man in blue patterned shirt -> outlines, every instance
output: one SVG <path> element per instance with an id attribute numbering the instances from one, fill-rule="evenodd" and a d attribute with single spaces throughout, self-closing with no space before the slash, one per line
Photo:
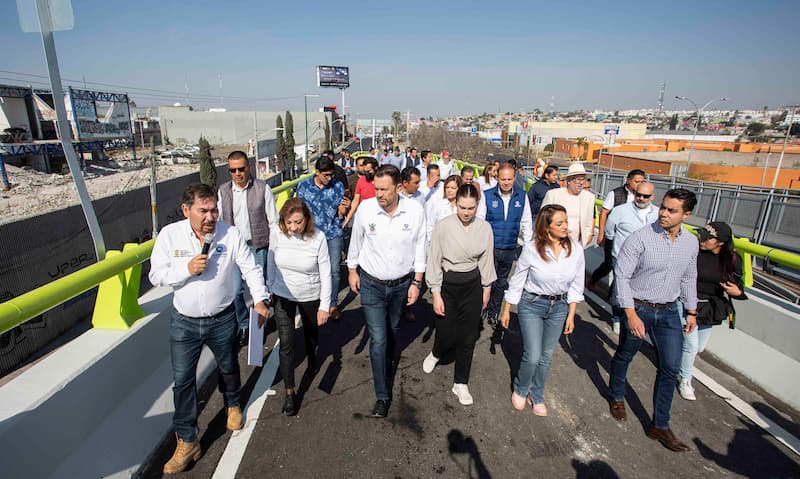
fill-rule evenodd
<path id="1" fill-rule="evenodd" d="M 677 439 L 669 427 L 670 411 L 682 354 L 683 332 L 690 333 L 696 325 L 697 287 L 697 259 L 699 247 L 696 237 L 682 227 L 682 223 L 689 217 L 697 203 L 695 193 L 682 188 L 666 191 L 659 210 L 657 221 L 630 234 L 617 255 L 614 271 L 617 289 L 617 299 L 626 316 L 626 324 L 621 330 L 618 346 L 609 366 L 610 414 L 619 421 L 627 419 L 624 402 L 628 366 L 644 340 L 645 335 L 649 334 L 657 354 L 657 370 L 653 398 L 653 419 L 645 434 L 650 438 L 657 440 L 670 450 L 680 452 L 689 450 L 688 446 Z M 686 309 L 686 327 L 681 326 L 678 298 Z"/>
<path id="2" fill-rule="evenodd" d="M 330 158 L 324 156 L 317 160 L 315 167 L 316 171 L 314 176 L 299 183 L 296 192 L 297 197 L 303 199 L 311 211 L 316 228 L 323 232 L 326 236 L 331 265 L 332 285 L 330 315 L 331 320 L 337 320 L 341 317 L 338 307 L 338 297 L 343 234 L 342 227 L 342 220 L 350 204 L 350 200 L 345 197 L 345 185 L 333 177 L 335 164 Z"/>

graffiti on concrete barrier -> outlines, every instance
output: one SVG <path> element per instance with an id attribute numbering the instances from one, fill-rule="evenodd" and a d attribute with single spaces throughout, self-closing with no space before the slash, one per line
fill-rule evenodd
<path id="1" fill-rule="evenodd" d="M 71 258 L 67 261 L 60 263 L 55 266 L 55 271 L 48 270 L 48 275 L 52 278 L 60 277 L 80 268 L 84 265 L 94 262 L 95 258 L 94 253 L 82 253 Z"/>

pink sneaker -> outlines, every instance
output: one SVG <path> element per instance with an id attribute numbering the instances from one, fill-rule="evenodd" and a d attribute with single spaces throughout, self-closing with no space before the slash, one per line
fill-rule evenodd
<path id="1" fill-rule="evenodd" d="M 542 403 L 543 404 L 534 404 L 532 410 L 535 415 L 544 417 L 548 415 L 546 405 Z"/>
<path id="2" fill-rule="evenodd" d="M 525 407 L 526 399 L 515 392 L 512 392 L 511 399 L 512 405 L 515 409 L 519 410 L 523 410 Z"/>

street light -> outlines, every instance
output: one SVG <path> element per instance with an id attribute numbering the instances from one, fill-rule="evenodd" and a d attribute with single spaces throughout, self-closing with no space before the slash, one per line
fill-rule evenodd
<path id="1" fill-rule="evenodd" d="M 308 122 L 307 99 L 310 98 L 317 98 L 320 96 L 317 94 L 304 94 L 304 98 L 305 132 L 305 137 L 304 156 L 306 163 L 306 171 L 310 171 L 308 149 Z"/>
<path id="2" fill-rule="evenodd" d="M 701 107 L 698 107 L 696 103 L 691 99 L 687 97 L 681 96 L 676 95 L 675 98 L 681 100 L 685 100 L 691 103 L 695 107 L 697 116 L 697 120 L 695 125 L 693 134 L 687 159 L 687 169 L 686 176 L 689 177 L 689 172 L 691 157 L 693 151 L 696 135 L 699 128 L 700 123 L 701 119 L 701 115 L 706 108 L 713 103 L 719 101 L 724 101 L 728 100 L 725 97 L 711 100 L 706 103 Z"/>

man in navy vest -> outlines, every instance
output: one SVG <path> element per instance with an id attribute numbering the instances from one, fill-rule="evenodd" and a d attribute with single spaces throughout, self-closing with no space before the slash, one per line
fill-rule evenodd
<path id="1" fill-rule="evenodd" d="M 591 288 L 596 283 L 611 272 L 612 268 L 612 259 L 613 241 L 606 239 L 604 234 L 606 222 L 611 211 L 618 206 L 629 203 L 634 201 L 634 195 L 638 187 L 645 179 L 645 172 L 640 169 L 634 169 L 629 172 L 626 177 L 625 184 L 611 190 L 607 194 L 600 212 L 597 245 L 604 248 L 604 262 L 591 274 L 591 279 L 588 286 Z"/>
<path id="2" fill-rule="evenodd" d="M 502 336 L 502 328 L 497 319 L 504 293 L 508 286 L 508 277 L 511 271 L 512 265 L 516 258 L 517 242 L 521 231 L 524 242 L 531 241 L 533 232 L 530 207 L 525 191 L 514 186 L 516 174 L 514 166 L 508 163 L 502 163 L 498 172 L 498 185 L 485 192 L 486 214 L 486 221 L 491 225 L 494 237 L 494 262 L 497 278 L 492 287 L 490 300 L 485 313 L 487 320 L 495 331 L 492 341 L 492 352 L 494 352 L 494 344 L 499 342 Z"/>
<path id="3" fill-rule="evenodd" d="M 266 264 L 270 227 L 276 224 L 277 212 L 274 196 L 264 180 L 254 178 L 250 173 L 250 166 L 246 153 L 238 150 L 228 154 L 228 166 L 231 180 L 220 185 L 218 195 L 218 206 L 221 221 L 235 226 L 241 233 L 254 255 L 256 263 L 261 266 L 266 277 Z M 234 302 L 240 330 L 239 343 L 243 346 L 248 341 L 248 310 L 245 301 L 241 274 L 237 271 L 233 276 L 234 290 L 238 292 Z"/>

